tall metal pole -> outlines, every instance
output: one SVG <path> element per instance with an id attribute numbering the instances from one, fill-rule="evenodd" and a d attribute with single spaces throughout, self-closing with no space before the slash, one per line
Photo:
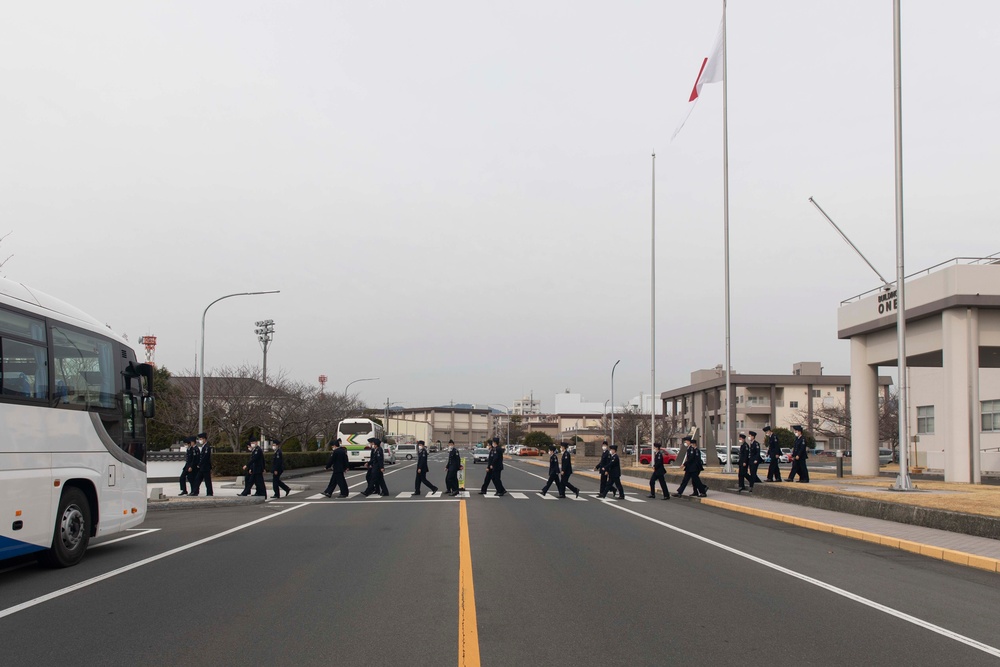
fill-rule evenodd
<path id="1" fill-rule="evenodd" d="M 726 460 L 723 472 L 733 473 L 731 452 L 735 422 L 735 401 L 733 400 L 731 379 L 730 314 L 730 274 L 729 241 L 729 180 L 728 157 L 728 108 L 727 89 L 728 85 L 727 64 L 726 0 L 723 0 L 722 44 L 723 76 L 723 157 L 724 179 L 724 261 L 725 291 L 725 372 L 726 394 L 726 432 L 725 436 Z"/>
<path id="2" fill-rule="evenodd" d="M 345 398 L 348 394 L 348 390 L 351 385 L 358 382 L 365 381 L 379 380 L 381 378 L 360 378 L 362 379 L 357 379 L 350 382 L 345 386 L 344 394 Z"/>
<path id="3" fill-rule="evenodd" d="M 199 380 L 199 409 L 198 424 L 199 432 L 204 432 L 204 377 L 205 365 L 204 361 L 205 355 L 205 332 L 206 316 L 210 307 L 221 300 L 227 299 L 232 297 L 280 293 L 280 290 L 271 290 L 269 291 L 264 291 L 230 294 L 220 297 L 208 304 L 203 312 L 201 323 L 200 359 Z"/>
<path id="4" fill-rule="evenodd" d="M 614 376 L 615 370 L 620 361 L 619 359 L 613 366 L 611 376 L 611 445 L 615 445 L 615 433 L 614 416 L 615 412 L 614 393 Z"/>
<path id="5" fill-rule="evenodd" d="M 897 343 L 899 389 L 898 398 L 899 462 L 900 470 L 892 489 L 902 491 L 909 491 L 915 489 L 908 472 L 908 397 L 905 333 L 906 329 L 905 312 L 905 278 L 904 255 L 902 131 L 901 109 L 902 105 L 901 88 L 901 45 L 900 22 L 900 0 L 893 1 L 894 99 L 895 208 L 896 235 Z"/>
<path id="6" fill-rule="evenodd" d="M 813 197 L 809 197 L 808 201 L 813 205 L 834 228 L 840 235 L 854 250 L 876 274 L 886 287 L 890 289 L 891 285 L 873 265 L 832 219 L 819 204 L 815 201 Z"/>
<path id="7" fill-rule="evenodd" d="M 655 440 L 655 409 L 656 405 L 655 372 L 655 259 L 655 162 L 656 156 L 654 151 L 652 155 L 652 168 L 651 233 L 651 359 L 651 448 Z M 637 450 L 639 445 L 637 436 Z"/>

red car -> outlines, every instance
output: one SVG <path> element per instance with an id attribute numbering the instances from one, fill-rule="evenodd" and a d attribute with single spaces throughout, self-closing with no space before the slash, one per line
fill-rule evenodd
<path id="1" fill-rule="evenodd" d="M 651 465 L 652 461 L 652 451 L 650 447 L 645 447 L 640 450 L 639 461 L 641 465 Z M 664 465 L 669 465 L 675 462 L 677 457 L 676 455 L 670 452 L 663 451 Z"/>
<path id="2" fill-rule="evenodd" d="M 522 447 L 519 451 L 517 455 L 520 456 L 540 456 L 541 452 L 537 448 L 531 447 Z"/>

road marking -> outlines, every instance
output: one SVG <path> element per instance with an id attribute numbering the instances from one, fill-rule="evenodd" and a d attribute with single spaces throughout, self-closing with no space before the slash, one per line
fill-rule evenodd
<path id="1" fill-rule="evenodd" d="M 585 502 L 587 499 L 583 497 L 578 497 L 574 495 L 575 496 L 568 496 L 570 499 L 581 502 Z"/>
<path id="2" fill-rule="evenodd" d="M 646 502 L 645 500 L 641 500 L 641 499 L 626 495 L 623 499 L 628 502 L 638 503 L 642 503 Z"/>
<path id="3" fill-rule="evenodd" d="M 441 492 L 439 491 L 436 491 L 429 493 L 424 497 L 429 498 L 440 498 L 441 496 Z"/>
<path id="4" fill-rule="evenodd" d="M 134 533 L 129 535 L 90 546 L 87 548 L 93 549 L 141 536 L 161 530 L 162 529 L 129 529 L 129 532 Z"/>
<path id="5" fill-rule="evenodd" d="M 718 542 L 618 505 L 610 505 L 615 509 L 622 511 L 741 557 L 778 572 L 782 573 L 899 619 L 976 649 L 995 657 L 1000 657 L 1000 648 L 994 647 L 895 609 L 806 575 L 802 574 Z"/>
<path id="6" fill-rule="evenodd" d="M 480 657 L 471 554 L 471 545 L 469 537 L 466 501 L 461 501 L 459 511 L 460 533 L 459 537 L 460 565 L 459 575 L 458 624 L 458 667 L 480 667 Z"/>
<path id="7" fill-rule="evenodd" d="M 304 503 L 298 503 L 288 508 L 269 515 L 182 546 L 175 548 L 72 585 L 5 609 L 0 610 L 0 618 L 5 618 L 21 611 L 111 578 L 187 550 L 218 539 L 306 506 Z"/>
<path id="8" fill-rule="evenodd" d="M 317 494 L 307 497 L 306 500 L 316 500 L 321 498 L 325 498 L 325 496 L 321 493 L 317 493 Z"/>
<path id="9" fill-rule="evenodd" d="M 397 494 L 396 498 L 400 499 L 403 498 L 408 498 L 412 496 L 413 494 L 409 492 L 403 492 L 398 494 Z"/>
<path id="10" fill-rule="evenodd" d="M 544 500 L 556 500 L 555 496 L 548 495 L 544 495 L 540 493 L 536 493 L 535 495 Z"/>
<path id="11" fill-rule="evenodd" d="M 525 493 L 517 492 L 510 492 L 510 494 L 513 498 L 518 499 L 527 499 L 528 497 Z"/>

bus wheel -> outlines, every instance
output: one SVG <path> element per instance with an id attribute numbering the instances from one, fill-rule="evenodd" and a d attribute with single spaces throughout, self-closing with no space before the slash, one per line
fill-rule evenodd
<path id="1" fill-rule="evenodd" d="M 69 487 L 64 490 L 60 500 L 54 530 L 52 547 L 41 555 L 40 560 L 44 565 L 55 568 L 72 566 L 80 562 L 84 555 L 88 546 L 91 533 L 91 513 L 88 501 L 84 493 L 79 488 Z"/>

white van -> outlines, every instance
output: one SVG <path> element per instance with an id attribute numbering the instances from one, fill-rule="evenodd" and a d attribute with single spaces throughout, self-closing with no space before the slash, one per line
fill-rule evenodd
<path id="1" fill-rule="evenodd" d="M 416 458 L 418 452 L 418 448 L 416 444 L 398 444 L 394 446 L 396 458 L 404 458 L 407 460 L 411 460 Z"/>

